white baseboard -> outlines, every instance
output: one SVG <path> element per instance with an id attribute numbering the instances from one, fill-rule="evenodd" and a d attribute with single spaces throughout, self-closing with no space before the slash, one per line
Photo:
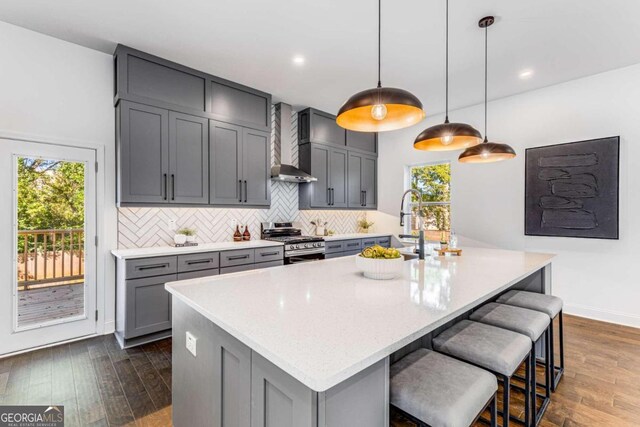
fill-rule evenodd
<path id="1" fill-rule="evenodd" d="M 607 310 L 575 304 L 565 304 L 563 311 L 564 313 L 606 322 L 639 328 L 640 328 L 640 316 L 627 313 L 618 312 L 618 311 Z"/>
<path id="2" fill-rule="evenodd" d="M 115 321 L 109 321 L 104 323 L 104 329 L 102 333 L 104 335 L 110 334 L 115 332 Z"/>

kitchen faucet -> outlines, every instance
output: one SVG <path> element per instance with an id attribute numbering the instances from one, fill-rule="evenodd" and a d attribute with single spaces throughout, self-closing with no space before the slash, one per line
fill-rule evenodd
<path id="1" fill-rule="evenodd" d="M 402 197 L 401 203 L 400 214 L 400 226 L 404 226 L 404 216 L 411 215 L 411 213 L 406 213 L 403 211 L 404 207 L 404 202 L 407 194 L 412 193 L 417 195 L 419 201 L 418 206 L 418 218 L 419 232 L 418 249 L 419 259 L 423 260 L 425 259 L 424 252 L 424 236 L 423 223 L 422 218 L 424 217 L 424 213 L 422 209 L 422 204 L 423 194 L 421 191 L 414 189 L 410 189 L 405 191 Z"/>

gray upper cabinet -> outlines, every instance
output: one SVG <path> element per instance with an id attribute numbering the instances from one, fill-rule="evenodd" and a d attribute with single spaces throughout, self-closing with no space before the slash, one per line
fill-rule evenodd
<path id="1" fill-rule="evenodd" d="M 206 109 L 206 91 L 208 76 L 204 73 L 181 65 L 119 44 L 114 54 L 115 68 L 115 104 L 121 99 L 125 99 L 169 109 L 190 113 L 204 113 Z"/>
<path id="2" fill-rule="evenodd" d="M 365 132 L 358 132 L 346 130 L 346 145 L 349 150 L 356 150 L 374 154 L 377 153 L 377 133 Z"/>
<path id="3" fill-rule="evenodd" d="M 319 144 L 312 143 L 299 146 L 300 168 L 317 178 L 316 182 L 300 184 L 299 189 L 300 209 L 319 208 L 347 208 L 347 165 L 348 157 L 346 150 L 326 146 Z"/>
<path id="4" fill-rule="evenodd" d="M 355 153 L 349 153 L 348 176 L 348 206 L 351 208 L 361 208 L 363 205 L 362 178 L 362 156 Z"/>
<path id="5" fill-rule="evenodd" d="M 242 136 L 243 130 L 241 127 L 221 122 L 210 121 L 210 165 L 211 169 L 210 174 L 210 187 L 211 191 L 210 200 L 212 204 L 219 205 L 236 205 L 242 203 L 241 195 L 242 187 Z"/>
<path id="6" fill-rule="evenodd" d="M 251 129 L 244 129 L 243 134 L 243 175 L 244 185 L 243 200 L 245 204 L 253 206 L 269 206 L 271 199 L 271 189 L 270 170 L 271 156 L 270 133 Z"/>
<path id="7" fill-rule="evenodd" d="M 346 145 L 346 134 L 344 129 L 337 125 L 335 116 L 312 108 L 308 108 L 298 113 L 298 123 L 299 143 L 303 143 L 312 142 L 336 146 L 344 148 Z"/>
<path id="8" fill-rule="evenodd" d="M 299 209 L 375 209 L 377 205 L 377 134 L 346 131 L 336 125 L 335 116 L 311 108 L 298 112 L 299 147 L 300 168 L 315 177 L 317 182 L 299 184 Z"/>
<path id="9" fill-rule="evenodd" d="M 169 161 L 170 203 L 209 204 L 209 163 L 208 120 L 180 113 L 170 112 L 169 117 Z"/>
<path id="10" fill-rule="evenodd" d="M 259 207 L 270 206 L 270 161 L 271 95 L 119 44 L 114 54 L 115 75 L 114 102 L 116 107 L 117 159 L 118 192 L 117 199 L 118 206 L 179 205 L 233 205 Z"/>
<path id="11" fill-rule="evenodd" d="M 261 130 L 268 130 L 270 127 L 270 116 L 271 98 L 268 94 L 244 87 L 240 85 L 220 79 L 217 79 L 210 82 L 210 111 L 214 116 L 216 120 L 226 121 Z"/>
<path id="12" fill-rule="evenodd" d="M 330 153 L 330 161 L 329 176 L 331 195 L 330 206 L 336 208 L 342 208 L 347 207 L 347 173 L 348 155 L 346 150 L 331 148 Z"/>
<path id="13" fill-rule="evenodd" d="M 117 150 L 117 164 L 118 200 L 122 203 L 168 203 L 169 150 L 168 111 L 163 109 L 123 101 L 118 105 L 117 120 L 119 127 Z"/>
<path id="14" fill-rule="evenodd" d="M 370 208 L 374 209 L 377 208 L 377 158 L 369 156 L 362 156 L 362 168 L 361 183 L 364 194 L 363 198 L 364 202 L 363 208 Z"/>
<path id="15" fill-rule="evenodd" d="M 271 150 L 269 133 L 240 127 L 222 122 L 210 121 L 210 162 L 211 168 L 210 179 L 211 193 L 210 198 L 211 204 L 218 205 L 253 206 L 269 206 L 271 197 L 270 174 L 270 154 Z"/>
<path id="16" fill-rule="evenodd" d="M 349 208 L 362 208 L 373 209 L 377 207 L 377 193 L 376 189 L 377 175 L 377 159 L 374 157 L 354 152 L 349 152 L 349 160 L 348 183 L 349 188 L 348 201 Z"/>

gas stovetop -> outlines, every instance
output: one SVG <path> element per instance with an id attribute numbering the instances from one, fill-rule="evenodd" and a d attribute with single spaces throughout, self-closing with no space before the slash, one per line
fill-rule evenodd
<path id="1" fill-rule="evenodd" d="M 299 224 L 291 222 L 282 222 L 278 223 L 261 223 L 261 238 L 265 240 L 276 241 L 281 242 L 285 244 L 285 257 L 292 254 L 319 253 L 324 253 L 324 239 L 320 236 L 303 236 Z"/>
<path id="2" fill-rule="evenodd" d="M 322 242 L 325 240 L 321 237 L 317 236 L 305 236 L 302 235 L 298 236 L 270 236 L 264 237 L 265 240 L 276 241 L 282 242 L 288 244 L 300 243 L 313 242 Z"/>

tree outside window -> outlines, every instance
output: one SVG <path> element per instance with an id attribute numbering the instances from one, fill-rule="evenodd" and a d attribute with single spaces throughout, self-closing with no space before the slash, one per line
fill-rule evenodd
<path id="1" fill-rule="evenodd" d="M 447 239 L 450 231 L 450 217 L 451 213 L 450 198 L 450 182 L 451 178 L 450 163 L 444 163 L 416 166 L 410 167 L 410 182 L 411 188 L 423 192 L 423 198 L 422 202 L 423 206 L 424 221 L 423 226 L 425 231 L 425 235 L 428 240 L 432 240 L 439 241 L 444 233 Z M 412 194 L 411 201 L 412 218 L 408 225 L 411 229 L 406 231 L 410 234 L 418 234 L 418 197 Z"/>

